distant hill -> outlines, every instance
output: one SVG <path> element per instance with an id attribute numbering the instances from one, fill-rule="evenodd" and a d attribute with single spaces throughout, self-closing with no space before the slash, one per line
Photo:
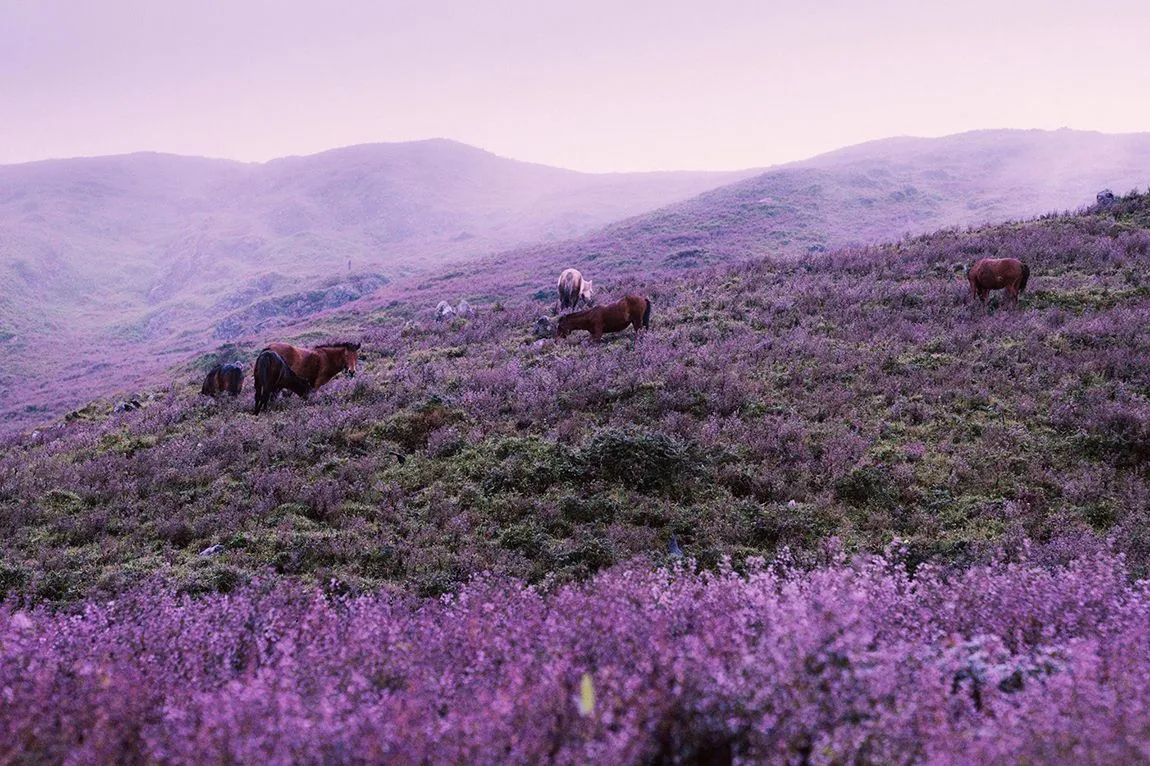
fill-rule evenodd
<path id="1" fill-rule="evenodd" d="M 301 331 L 322 338 L 328 311 L 361 313 L 394 303 L 434 305 L 440 298 L 521 301 L 552 294 L 558 269 L 577 265 L 609 296 L 652 276 L 768 255 L 799 259 L 847 245 L 885 242 L 941 228 L 1000 221 L 1081 207 L 1105 187 L 1120 193 L 1150 184 L 1150 134 L 1114 135 L 1065 131 L 980 131 L 936 139 L 897 138 L 863 144 L 764 172 L 589 175 L 513 161 L 445 140 L 354 147 L 256 165 L 154 154 L 0 166 L 0 348 L 10 360 L 0 371 L 0 429 L 22 428 L 48 420 L 94 397 L 155 382 L 158 371 L 193 357 L 234 355 L 277 334 Z"/>
<path id="2" fill-rule="evenodd" d="M 619 290 L 630 280 L 657 270 L 689 268 L 765 255 L 800 256 L 850 245 L 877 244 L 953 226 L 980 225 L 1076 209 L 1094 202 L 1096 193 L 1107 187 L 1119 194 L 1150 185 L 1150 134 L 1110 135 L 1089 132 L 996 130 L 971 132 L 937 139 L 897 138 L 863 144 L 771 170 L 567 242 L 531 246 L 499 258 L 526 280 L 536 271 L 550 272 L 561 265 L 578 266 L 603 282 L 620 277 Z"/>
<path id="3" fill-rule="evenodd" d="M 106 389 L 107 384 L 136 385 L 157 354 L 188 352 L 347 303 L 406 273 L 425 272 L 446 261 L 473 259 L 528 242 L 566 239 L 744 177 L 749 173 L 678 172 L 623 174 L 588 174 L 509 160 L 451 141 L 433 140 L 404 144 L 366 145 L 258 164 L 154 154 L 49 161 L 0 167 L 0 350 L 10 357 L 0 375 L 0 419 L 33 423 Z M 36 401 L 35 392 L 46 379 L 61 376 L 83 379 L 70 403 Z"/>

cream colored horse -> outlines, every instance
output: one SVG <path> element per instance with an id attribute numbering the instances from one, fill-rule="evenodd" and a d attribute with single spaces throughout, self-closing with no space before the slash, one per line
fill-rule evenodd
<path id="1" fill-rule="evenodd" d="M 569 267 L 561 273 L 558 280 L 559 311 L 576 308 L 581 300 L 587 306 L 592 305 L 593 290 L 592 285 L 592 280 L 585 280 L 579 271 Z"/>

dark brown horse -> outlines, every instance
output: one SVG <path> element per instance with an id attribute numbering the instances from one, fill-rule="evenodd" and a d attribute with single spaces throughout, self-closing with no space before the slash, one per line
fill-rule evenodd
<path id="1" fill-rule="evenodd" d="M 295 374 L 308 381 L 312 388 L 320 387 L 340 373 L 346 370 L 349 377 L 354 377 L 357 363 L 357 353 L 361 344 L 351 343 L 327 344 L 311 349 L 301 348 L 285 343 L 271 343 L 264 350 L 274 351 L 285 360 Z"/>
<path id="2" fill-rule="evenodd" d="M 1029 267 L 1015 258 L 1003 258 L 997 259 L 985 258 L 977 261 L 969 270 L 967 274 L 970 286 L 971 297 L 976 297 L 985 305 L 990 290 L 999 289 L 1006 289 L 1009 300 L 1017 306 L 1019 294 L 1025 289 L 1030 273 Z"/>
<path id="3" fill-rule="evenodd" d="M 205 377 L 201 391 L 202 395 L 215 397 L 222 392 L 238 395 L 242 389 L 244 374 L 244 368 L 236 362 L 217 365 L 210 370 Z"/>
<path id="4" fill-rule="evenodd" d="M 592 340 L 599 340 L 605 332 L 612 333 L 624 330 L 630 324 L 637 331 L 648 328 L 651 310 L 651 302 L 648 298 L 635 294 L 630 294 L 616 302 L 559 317 L 556 334 L 558 338 L 565 338 L 574 330 L 586 330 L 590 332 Z"/>
<path id="5" fill-rule="evenodd" d="M 281 355 L 266 348 L 258 356 L 254 367 L 255 389 L 255 401 L 254 414 L 258 414 L 269 406 L 274 397 L 285 388 L 306 399 L 312 390 L 312 386 L 307 380 L 296 375 Z"/>

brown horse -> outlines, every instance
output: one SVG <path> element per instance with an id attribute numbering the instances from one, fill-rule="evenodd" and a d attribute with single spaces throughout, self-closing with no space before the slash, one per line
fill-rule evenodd
<path id="1" fill-rule="evenodd" d="M 613 333 L 625 330 L 628 325 L 634 326 L 636 332 L 649 327 L 651 308 L 651 301 L 646 297 L 636 294 L 629 294 L 617 302 L 561 316 L 558 321 L 556 337 L 564 338 L 574 330 L 586 330 L 590 332 L 592 340 L 599 340 L 605 332 Z"/>
<path id="2" fill-rule="evenodd" d="M 308 381 L 313 388 L 320 387 L 340 373 L 346 370 L 349 377 L 354 377 L 357 363 L 357 353 L 361 344 L 351 343 L 327 344 L 311 349 L 301 348 L 285 343 L 270 343 L 264 350 L 274 351 L 284 359 L 295 374 Z"/>
<path id="3" fill-rule="evenodd" d="M 254 368 L 255 390 L 255 401 L 254 414 L 258 414 L 269 406 L 274 397 L 285 388 L 306 399 L 312 390 L 311 384 L 306 380 L 296 375 L 281 355 L 266 348 L 258 355 Z"/>
<path id="4" fill-rule="evenodd" d="M 985 258 L 977 261 L 969 270 L 967 274 L 970 286 L 970 295 L 979 299 L 985 305 L 990 289 L 1006 289 L 1008 298 L 1017 307 L 1019 294 L 1026 288 L 1030 273 L 1029 267 L 1015 258 L 1003 258 L 999 259 Z"/>
<path id="5" fill-rule="evenodd" d="M 238 395 L 242 389 L 244 374 L 243 367 L 237 363 L 219 364 L 212 368 L 205 377 L 201 391 L 202 395 L 215 397 L 222 392 Z"/>
<path id="6" fill-rule="evenodd" d="M 580 272 L 573 268 L 568 268 L 561 273 L 558 280 L 559 308 L 560 313 L 565 309 L 576 308 L 581 300 L 586 306 L 591 306 L 593 293 L 592 280 L 585 280 Z"/>

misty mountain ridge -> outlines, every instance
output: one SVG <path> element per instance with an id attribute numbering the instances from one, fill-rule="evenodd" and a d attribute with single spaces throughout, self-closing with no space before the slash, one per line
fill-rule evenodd
<path id="1" fill-rule="evenodd" d="M 657 267 L 677 270 L 771 254 L 798 257 L 841 247 L 884 243 L 953 226 L 972 226 L 1076 209 L 1093 202 L 1097 192 L 1107 187 L 1118 193 L 1150 185 L 1150 134 L 1109 135 L 1065 130 L 1049 131 L 996 130 L 971 132 L 937 139 L 892 138 L 847 148 L 771 170 L 638 217 L 611 225 L 576 241 L 534 245 L 503 259 L 509 264 L 578 265 L 601 275 L 643 273 Z"/>
<path id="2" fill-rule="evenodd" d="M 938 139 L 890 139 L 848 148 L 765 172 L 589 174 L 514 161 L 447 140 L 357 146 L 259 164 L 154 154 L 47 161 L 0 167 L 0 346 L 22 359 L 39 347 L 35 362 L 16 363 L 0 374 L 0 415 L 10 427 L 34 424 L 109 391 L 142 385 L 171 364 L 230 342 L 263 342 L 273 333 L 305 331 L 323 313 L 372 295 L 372 301 L 496 296 L 473 294 L 474 274 L 497 268 L 504 274 L 504 299 L 547 294 L 559 267 L 576 264 L 608 294 L 640 276 L 768 255 L 796 257 L 849 244 L 883 242 L 944 227 L 1028 216 L 1083 205 L 1103 186 L 1120 192 L 1143 183 L 1150 164 L 1150 134 L 1116 136 L 1070 131 L 981 131 Z M 62 374 L 76 380 L 68 401 L 45 401 L 46 382 Z"/>

